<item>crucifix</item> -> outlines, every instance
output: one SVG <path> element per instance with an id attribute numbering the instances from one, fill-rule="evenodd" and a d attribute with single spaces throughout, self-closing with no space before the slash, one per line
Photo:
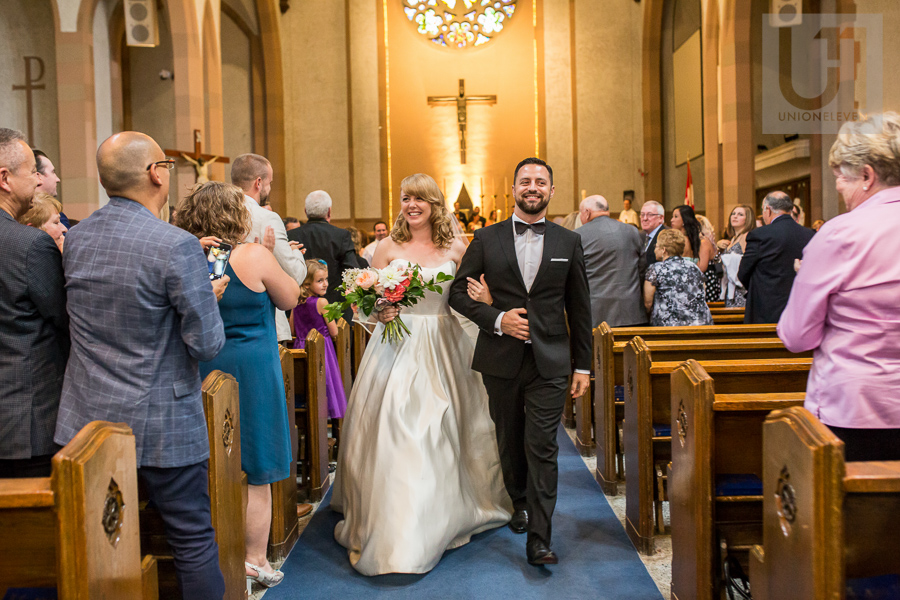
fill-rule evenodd
<path id="1" fill-rule="evenodd" d="M 209 165 L 216 162 L 229 163 L 230 159 L 226 157 L 211 155 L 202 153 L 202 148 L 201 131 L 195 128 L 194 133 L 194 152 L 167 149 L 163 152 L 169 156 L 173 156 L 182 158 L 190 163 L 194 168 L 196 175 L 196 182 L 201 184 L 209 181 L 208 172 Z"/>
<path id="2" fill-rule="evenodd" d="M 433 106 L 438 104 L 455 103 L 457 110 L 457 118 L 459 130 L 460 154 L 461 164 L 466 164 L 466 136 L 467 114 L 467 103 L 482 103 L 492 105 L 496 103 L 497 99 L 497 95 L 475 96 L 466 96 L 465 91 L 465 83 L 464 79 L 459 79 L 459 91 L 457 96 L 427 96 L 428 104 Z"/>
<path id="3" fill-rule="evenodd" d="M 25 91 L 26 95 L 26 111 L 28 135 L 29 144 L 35 144 L 33 120 L 33 97 L 32 92 L 35 90 L 44 90 L 46 86 L 40 82 L 42 81 L 45 73 L 45 66 L 43 61 L 40 57 L 34 56 L 25 56 L 25 85 L 12 85 L 12 91 Z M 32 69 L 32 61 L 37 65 L 39 75 L 33 76 Z"/>

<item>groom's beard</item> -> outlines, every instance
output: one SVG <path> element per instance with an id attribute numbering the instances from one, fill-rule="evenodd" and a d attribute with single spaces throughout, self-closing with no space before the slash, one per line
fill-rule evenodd
<path id="1" fill-rule="evenodd" d="M 515 204 L 525 213 L 531 215 L 539 214 L 546 209 L 550 200 L 549 196 L 544 197 L 539 192 L 532 190 L 528 190 L 520 196 L 515 196 Z M 542 197 L 539 201 L 532 198 L 525 198 L 529 195 L 538 195 Z"/>

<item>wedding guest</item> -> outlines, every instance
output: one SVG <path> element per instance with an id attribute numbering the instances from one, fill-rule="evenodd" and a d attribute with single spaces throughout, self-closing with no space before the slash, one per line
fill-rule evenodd
<path id="1" fill-rule="evenodd" d="M 648 267 L 645 277 L 644 288 L 644 302 L 646 310 L 651 314 L 651 326 L 669 326 L 712 325 L 712 317 L 705 300 L 703 288 L 703 275 L 694 263 L 683 256 L 686 240 L 684 235 L 676 229 L 667 229 L 659 233 L 655 251 L 657 261 Z"/>
<path id="2" fill-rule="evenodd" d="M 62 253 L 67 228 L 61 221 L 60 213 L 62 206 L 56 199 L 46 193 L 36 192 L 30 209 L 18 219 L 19 223 L 39 229 L 47 233 L 53 240 Z"/>
<path id="3" fill-rule="evenodd" d="M 777 333 L 791 352 L 814 350 L 814 360 L 806 390 L 805 406 L 845 442 L 845 458 L 849 461 L 900 461 L 900 343 L 900 261 L 900 238 L 896 231 L 900 218 L 900 115 L 891 112 L 844 124 L 830 151 L 829 162 L 836 179 L 836 188 L 849 211 L 826 222 L 803 250 L 803 261 L 778 324 Z"/>
<path id="4" fill-rule="evenodd" d="M 0 478 L 50 477 L 52 456 L 59 448 L 53 438 L 69 347 L 69 326 L 61 253 L 44 231 L 15 222 L 27 211 L 39 181 L 34 155 L 20 132 L 0 127 L 0 276 L 0 403 Z"/>
<path id="5" fill-rule="evenodd" d="M 373 259 L 376 248 L 379 242 L 388 236 L 388 228 L 386 222 L 382 221 L 379 221 L 374 224 L 373 233 L 375 239 L 365 247 L 362 253 L 362 256 L 366 261 L 368 265 L 372 264 Z"/>
<path id="6" fill-rule="evenodd" d="M 706 216 L 697 214 L 696 217 L 701 227 L 701 236 L 711 244 L 713 249 L 713 255 L 710 259 L 705 275 L 705 297 L 707 302 L 716 302 L 720 300 L 721 292 L 721 279 L 724 273 L 724 268 L 721 261 L 715 238 L 716 236 L 715 229 L 711 222 Z"/>
<path id="7" fill-rule="evenodd" d="M 355 250 L 356 258 L 360 268 L 364 268 L 368 267 L 370 263 L 361 254 L 363 249 L 362 242 L 362 233 L 355 227 L 350 227 L 345 228 L 350 234 L 353 245 Z"/>
<path id="8" fill-rule="evenodd" d="M 493 209 L 490 213 L 485 226 L 489 226 L 494 224 L 497 222 L 498 216 L 499 213 L 497 209 Z"/>
<path id="9" fill-rule="evenodd" d="M 814 221 L 812 225 L 812 229 L 817 232 L 819 231 L 821 227 L 825 224 L 825 221 L 821 219 L 818 219 Z"/>
<path id="10" fill-rule="evenodd" d="M 36 191 L 42 192 L 48 194 L 54 198 L 58 198 L 59 191 L 58 186 L 61 181 L 52 162 L 44 152 L 38 149 L 33 149 L 39 178 L 39 184 Z M 62 211 L 61 202 L 59 211 L 62 224 L 68 229 L 73 225 Z"/>
<path id="11" fill-rule="evenodd" d="M 289 231 L 293 229 L 299 228 L 301 225 L 300 221 L 296 217 L 288 216 L 283 219 L 284 226 L 286 231 Z"/>
<path id="12" fill-rule="evenodd" d="M 479 206 L 475 206 L 472 210 L 472 214 L 470 222 L 477 222 L 479 225 L 479 227 L 484 227 L 486 223 L 486 219 L 480 214 L 480 210 L 481 210 Z"/>
<path id="13" fill-rule="evenodd" d="M 660 203 L 651 200 L 644 203 L 641 209 L 640 216 L 641 228 L 644 234 L 644 246 L 641 257 L 641 265 L 640 270 L 642 278 L 647 268 L 656 261 L 655 254 L 655 250 L 658 234 L 663 230 L 667 228 L 665 225 L 665 209 Z"/>
<path id="14" fill-rule="evenodd" d="M 468 217 L 465 212 L 461 208 L 459 202 L 454 202 L 454 214 L 459 221 L 464 230 L 467 226 L 469 221 Z"/>
<path id="15" fill-rule="evenodd" d="M 696 264 L 702 273 L 706 272 L 710 260 L 716 253 L 715 245 L 701 234 L 701 226 L 692 207 L 686 205 L 682 205 L 673 209 L 672 216 L 670 223 L 671 227 L 683 233 L 686 241 L 683 256 Z"/>
<path id="16" fill-rule="evenodd" d="M 345 391 L 333 341 L 338 335 L 337 323 L 325 320 L 324 313 L 328 302 L 325 296 L 329 286 L 327 265 L 320 259 L 307 260 L 307 277 L 300 289 L 299 303 L 292 313 L 293 326 L 295 335 L 294 349 L 305 349 L 306 336 L 314 329 L 326 338 L 325 351 L 326 392 L 329 418 L 336 419 L 344 417 L 347 404 Z"/>
<path id="17" fill-rule="evenodd" d="M 224 271 L 231 281 L 218 305 L 225 330 L 225 346 L 217 357 L 199 364 L 202 378 L 217 369 L 233 375 L 239 383 L 241 464 L 249 483 L 246 516 L 246 550 L 245 561 L 247 578 L 266 587 L 277 585 L 283 578 L 283 573 L 272 568 L 266 558 L 267 545 L 272 509 L 271 484 L 289 477 L 292 458 L 290 434 L 278 348 L 274 309 L 287 310 L 296 307 L 299 289 L 296 281 L 282 269 L 273 253 L 258 243 L 242 243 L 252 227 L 250 213 L 245 208 L 243 191 L 236 186 L 221 182 L 210 181 L 195 188 L 179 205 L 178 225 L 198 238 L 214 237 L 234 247 Z"/>
<path id="18" fill-rule="evenodd" d="M 640 220 L 638 214 L 632 207 L 634 199 L 634 190 L 626 190 L 623 195 L 623 209 L 619 214 L 618 221 L 634 226 L 640 230 Z"/>
<path id="19" fill-rule="evenodd" d="M 121 132 L 102 142 L 97 154 L 98 174 L 110 200 L 69 232 L 63 257 L 72 344 L 61 398 L 55 441 L 64 446 L 90 421 L 125 422 L 134 432 L 139 477 L 143 480 L 149 501 L 155 504 L 166 525 L 166 539 L 172 552 L 179 585 L 183 598 L 221 600 L 225 591 L 215 533 L 211 520 L 208 478 L 209 437 L 202 402 L 198 361 L 215 358 L 226 341 L 216 297 L 229 283 L 225 277 L 211 284 L 202 247 L 192 235 L 157 218 L 169 198 L 170 170 L 176 165 L 149 136 L 135 132 Z"/>
<path id="20" fill-rule="evenodd" d="M 725 268 L 725 277 L 723 281 L 726 289 L 725 294 L 725 307 L 746 307 L 747 291 L 737 277 L 742 256 L 746 248 L 746 242 L 747 234 L 756 228 L 756 218 L 753 208 L 748 205 L 739 205 L 733 209 L 730 215 L 725 239 L 719 241 L 717 245 L 721 252 L 721 260 Z"/>
<path id="21" fill-rule="evenodd" d="M 813 236 L 815 232 L 796 223 L 791 217 L 790 213 L 793 205 L 788 194 L 777 191 L 767 195 L 763 201 L 762 217 L 767 226 L 749 231 L 737 278 L 748 291 L 744 322 L 751 324 L 777 323 L 787 302 L 795 276 L 794 260 L 802 257 L 803 249 Z"/>

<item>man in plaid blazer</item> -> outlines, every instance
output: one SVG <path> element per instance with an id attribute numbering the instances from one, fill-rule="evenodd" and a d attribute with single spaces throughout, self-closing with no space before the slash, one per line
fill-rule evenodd
<path id="1" fill-rule="evenodd" d="M 64 382 L 55 440 L 64 445 L 87 423 L 96 419 L 127 423 L 135 434 L 139 474 L 163 520 L 184 599 L 222 599 L 225 584 L 218 566 L 218 550 L 211 522 L 208 488 L 208 436 L 202 404 L 198 361 L 211 361 L 225 345 L 225 333 L 202 247 L 195 237 L 157 218 L 168 198 L 171 161 L 150 137 L 133 131 L 114 135 L 101 145 L 97 155 L 99 177 L 111 200 L 68 233 L 64 257 L 72 347 Z"/>
<path id="2" fill-rule="evenodd" d="M 69 345 L 68 324 L 61 255 L 51 237 L 39 229 L 19 224 L 16 219 L 28 211 L 39 179 L 35 167 L 35 157 L 19 132 L 0 128 L 0 271 L 0 405 L 0 477 L 49 477 L 52 455 L 58 450 L 53 437 Z"/>

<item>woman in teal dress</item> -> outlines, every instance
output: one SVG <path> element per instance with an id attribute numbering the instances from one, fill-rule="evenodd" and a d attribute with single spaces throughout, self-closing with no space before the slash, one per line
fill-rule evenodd
<path id="1" fill-rule="evenodd" d="M 249 483 L 246 525 L 246 570 L 248 578 L 270 587 L 282 581 L 283 573 L 274 570 L 265 558 L 271 515 L 271 484 L 289 476 L 292 457 L 288 420 L 275 326 L 275 309 L 287 310 L 296 306 L 299 296 L 299 285 L 281 269 L 272 253 L 260 244 L 241 244 L 250 228 L 250 216 L 243 204 L 243 192 L 235 186 L 219 182 L 209 182 L 197 188 L 179 205 L 177 215 L 178 225 L 199 237 L 210 238 L 232 245 L 233 249 L 225 273 L 231 279 L 218 306 L 225 326 L 226 345 L 214 360 L 200 364 L 201 376 L 206 377 L 212 370 L 220 370 L 235 377 L 239 385 L 241 462 Z"/>

